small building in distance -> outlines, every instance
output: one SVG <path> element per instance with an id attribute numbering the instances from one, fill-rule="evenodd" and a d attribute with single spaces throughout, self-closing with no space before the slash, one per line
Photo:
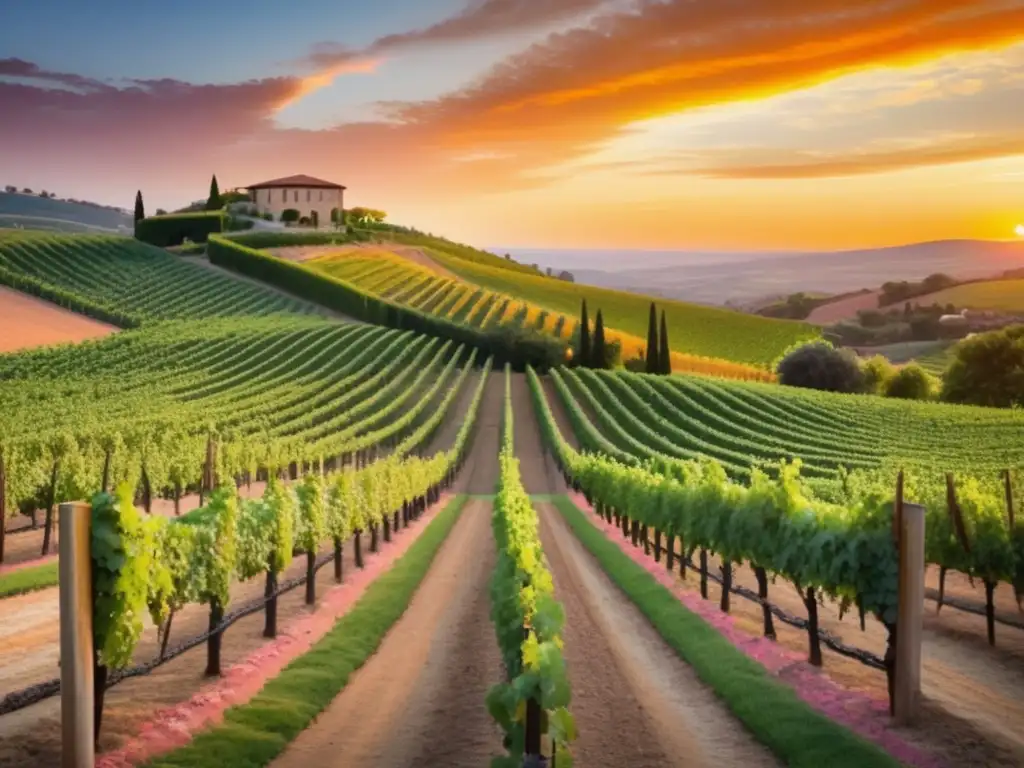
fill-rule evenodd
<path id="1" fill-rule="evenodd" d="M 344 210 L 344 197 L 345 186 L 314 177 L 300 174 L 249 185 L 246 189 L 260 214 L 270 213 L 275 221 L 281 221 L 281 215 L 285 210 L 292 209 L 299 211 L 299 217 L 308 217 L 314 226 L 329 226 L 332 220 L 332 212 L 340 212 Z"/>

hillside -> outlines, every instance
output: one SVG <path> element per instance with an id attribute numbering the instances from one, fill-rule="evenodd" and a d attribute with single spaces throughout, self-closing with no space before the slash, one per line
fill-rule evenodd
<path id="1" fill-rule="evenodd" d="M 819 330 L 807 324 L 762 318 L 725 309 L 697 305 L 671 300 L 657 299 L 658 308 L 665 310 L 671 349 L 686 354 L 727 360 L 757 366 L 768 366 L 782 351 L 798 340 L 817 337 Z M 650 296 L 563 281 L 543 276 L 520 275 L 455 259 L 447 253 L 432 251 L 439 261 L 470 282 L 488 289 L 515 295 L 546 309 L 572 317 L 578 317 L 582 300 L 586 298 L 592 318 L 600 308 L 606 325 L 635 337 L 641 346 L 646 336 Z"/>
<path id="2" fill-rule="evenodd" d="M 504 259 L 499 266 L 482 266 L 479 260 L 469 261 L 434 248 L 417 248 L 385 242 L 377 242 L 369 245 L 326 246 L 303 249 L 288 248 L 286 259 L 302 261 L 309 268 L 342 280 L 370 294 L 484 332 L 511 328 L 541 332 L 569 342 L 576 326 L 578 310 L 569 315 L 533 299 L 533 295 L 522 289 L 533 281 L 539 281 L 552 290 L 573 290 L 573 284 L 504 267 Z M 765 372 L 748 364 L 726 358 L 695 354 L 676 341 L 673 351 L 673 370 L 697 372 L 740 378 L 761 379 L 767 376 Z M 633 357 L 644 347 L 644 339 L 615 326 L 607 321 L 605 336 L 622 344 L 624 360 Z M 502 287 L 494 290 L 465 278 L 466 270 L 484 270 L 505 278 L 494 281 Z M 562 302 L 563 307 L 574 304 L 578 299 L 571 297 Z M 733 313 L 721 312 L 736 317 L 744 317 Z"/>
<path id="3" fill-rule="evenodd" d="M 795 292 L 837 294 L 878 286 L 887 281 L 919 280 L 938 271 L 964 279 L 989 277 L 1015 267 L 1024 267 L 1024 242 L 949 240 L 881 248 L 844 251 L 722 253 L 718 252 L 576 251 L 529 249 L 508 249 L 515 258 L 574 272 L 577 282 L 707 304 L 744 304 L 765 296 L 787 295 Z"/>
<path id="4" fill-rule="evenodd" d="M 0 191 L 0 227 L 19 227 L 29 229 L 42 229 L 67 232 L 90 231 L 131 232 L 133 221 L 129 214 L 94 204 L 46 198 L 33 195 Z"/>
<path id="5" fill-rule="evenodd" d="M 923 305 L 936 303 L 943 305 L 952 304 L 959 309 L 963 308 L 1024 314 L 1024 279 L 1008 279 L 977 282 L 952 287 L 945 290 L 920 297 L 914 300 Z"/>

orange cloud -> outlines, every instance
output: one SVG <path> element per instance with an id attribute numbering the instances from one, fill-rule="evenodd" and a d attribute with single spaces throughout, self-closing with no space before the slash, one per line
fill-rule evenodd
<path id="1" fill-rule="evenodd" d="M 479 146 L 498 151 L 503 145 L 520 146 L 525 154 L 564 159 L 565 152 L 577 153 L 616 134 L 625 124 L 700 106 L 769 95 L 807 86 L 866 68 L 914 63 L 957 51 L 983 49 L 1024 39 L 1024 7 L 986 0 L 914 0 L 882 4 L 865 0 L 795 0 L 768 3 L 757 0 L 727 3 L 664 2 L 649 0 L 632 11 L 599 17 L 591 26 L 557 34 L 500 64 L 471 88 L 427 103 L 411 104 L 395 110 L 395 116 L 417 125 L 439 127 L 453 147 Z M 521 147 L 528 135 L 533 149 Z"/>
<path id="2" fill-rule="evenodd" d="M 352 59 L 345 61 L 339 61 L 314 74 L 306 76 L 300 79 L 295 90 L 276 106 L 274 111 L 279 111 L 312 93 L 330 85 L 339 76 L 351 74 L 363 74 L 375 72 L 381 62 L 381 59 Z"/>
<path id="3" fill-rule="evenodd" d="M 962 138 L 931 145 L 884 151 L 854 152 L 827 156 L 797 155 L 797 159 L 787 162 L 699 168 L 694 170 L 665 169 L 645 171 L 643 175 L 663 175 L 692 174 L 721 179 L 793 179 L 850 176 L 895 171 L 924 166 L 954 164 L 1024 154 L 1024 137 L 989 136 Z"/>

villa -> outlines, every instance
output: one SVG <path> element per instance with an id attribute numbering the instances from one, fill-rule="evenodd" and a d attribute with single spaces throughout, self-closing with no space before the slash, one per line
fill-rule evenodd
<path id="1" fill-rule="evenodd" d="M 261 214 L 271 213 L 275 221 L 280 220 L 282 212 L 289 209 L 296 209 L 301 217 L 308 217 L 313 225 L 330 224 L 333 210 L 344 210 L 343 198 L 346 187 L 342 185 L 306 175 L 299 174 L 250 185 L 246 189 Z"/>

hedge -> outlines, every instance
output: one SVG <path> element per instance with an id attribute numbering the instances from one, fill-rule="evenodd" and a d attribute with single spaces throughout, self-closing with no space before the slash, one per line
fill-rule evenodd
<path id="1" fill-rule="evenodd" d="M 277 247 L 312 245 L 338 245 L 351 242 L 357 238 L 350 235 L 343 231 L 269 231 L 263 230 L 230 235 L 232 241 L 254 249 Z"/>
<path id="2" fill-rule="evenodd" d="M 135 238 L 158 247 L 165 247 L 179 245 L 187 238 L 196 243 L 206 242 L 209 235 L 222 232 L 224 228 L 224 211 L 205 211 L 148 217 L 136 223 Z"/>
<path id="3" fill-rule="evenodd" d="M 277 286 L 299 297 L 366 322 L 421 333 L 476 348 L 482 354 L 481 359 L 494 355 L 494 365 L 511 364 L 516 370 L 524 370 L 527 364 L 542 370 L 564 363 L 565 345 L 559 340 L 532 330 L 506 327 L 486 331 L 417 310 L 368 293 L 341 279 L 322 273 L 300 263 L 283 260 L 242 244 L 247 238 L 229 238 L 214 234 L 208 241 L 207 256 L 212 263 Z"/>

